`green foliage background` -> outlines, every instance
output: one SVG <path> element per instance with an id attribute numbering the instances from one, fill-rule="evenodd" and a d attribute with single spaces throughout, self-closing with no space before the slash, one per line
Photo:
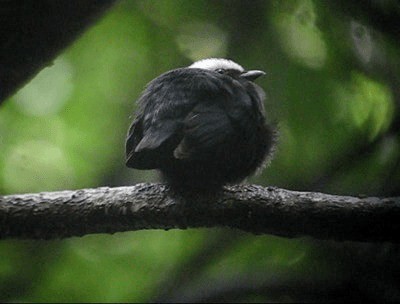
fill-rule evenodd
<path id="1" fill-rule="evenodd" d="M 131 170 L 124 167 L 124 139 L 137 98 L 147 82 L 167 70 L 188 65 L 195 60 L 208 57 L 228 57 L 248 68 L 265 70 L 268 76 L 256 81 L 267 91 L 266 107 L 270 120 L 278 124 L 280 132 L 279 145 L 273 162 L 259 175 L 251 178 L 246 182 L 283 187 L 294 190 L 321 191 L 337 194 L 399 195 L 400 175 L 399 125 L 400 49 L 396 39 L 375 30 L 364 20 L 342 15 L 325 1 L 299 0 L 274 1 L 139 0 L 120 2 L 70 47 L 0 108 L 0 190 L 2 194 L 47 191 L 103 186 L 128 185 L 144 181 L 157 181 L 155 172 Z M 195 229 L 197 230 L 143 231 L 110 235 L 93 235 L 56 241 L 21 241 L 9 240 L 0 242 L 0 301 L 67 302 L 233 301 L 251 302 L 359 299 L 378 300 L 400 300 L 398 275 L 398 247 L 391 244 L 369 244 L 325 242 L 305 238 L 287 239 L 270 236 L 256 236 L 224 229 Z"/>

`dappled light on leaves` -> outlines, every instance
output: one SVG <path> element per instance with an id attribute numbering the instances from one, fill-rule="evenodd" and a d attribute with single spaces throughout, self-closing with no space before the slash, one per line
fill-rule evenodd
<path id="1" fill-rule="evenodd" d="M 283 49 L 289 57 L 298 63 L 312 69 L 319 69 L 323 67 L 327 58 L 327 47 L 322 34 L 318 27 L 317 22 L 318 17 L 311 0 L 298 0 L 292 1 L 275 2 L 272 21 Z"/>
<path id="2" fill-rule="evenodd" d="M 0 109 L 0 194 L 128 185 L 159 180 L 156 171 L 129 170 L 125 168 L 124 143 L 130 117 L 137 107 L 136 100 L 148 82 L 168 70 L 186 66 L 203 57 L 227 57 L 249 68 L 266 70 L 266 77 L 257 81 L 267 94 L 265 106 L 268 118 L 277 125 L 279 131 L 278 144 L 273 161 L 263 171 L 245 182 L 304 191 L 320 191 L 334 194 L 383 196 L 400 195 L 399 95 L 400 81 L 400 49 L 394 26 L 399 19 L 396 1 L 375 1 L 373 5 L 357 6 L 354 1 L 283 0 L 276 1 L 152 0 L 122 1 L 118 3 L 18 92 L 3 103 Z M 398 289 L 399 258 L 397 245 L 320 241 L 302 238 L 292 239 L 248 234 L 229 229 L 212 228 L 164 231 L 140 231 L 42 242 L 0 241 L 0 301 L 5 302 L 198 302 L 298 302 L 345 301 L 386 302 Z M 289 226 L 290 219 L 282 217 L 281 222 Z M 341 4 L 353 5 L 356 13 Z"/>
<path id="3" fill-rule="evenodd" d="M 350 83 L 342 84 L 336 88 L 337 101 L 340 105 L 340 110 L 337 114 L 340 121 L 348 127 L 354 127 L 363 132 L 366 132 L 367 137 L 371 140 L 386 130 L 390 123 L 393 115 L 394 108 L 392 95 L 390 90 L 384 85 L 378 82 L 372 80 L 361 74 L 353 72 Z"/>
<path id="4" fill-rule="evenodd" d="M 150 42 L 146 34 L 146 26 L 141 20 L 117 8 L 115 12 L 91 29 L 49 67 L 44 69 L 29 83 L 14 96 L 0 109 L 1 129 L 4 130 L 1 140 L 8 147 L 0 152 L 0 165 L 7 173 L 2 174 L 1 187 L 7 192 L 48 191 L 59 189 L 74 188 L 84 185 L 96 185 L 115 164 L 123 165 L 122 149 L 126 129 L 135 93 L 139 94 L 145 83 L 142 76 L 149 71 L 148 46 Z M 32 143 L 32 139 L 45 144 L 42 148 L 39 143 L 34 144 L 34 150 L 28 150 Z M 136 83 L 133 79 L 143 79 Z"/>
<path id="5" fill-rule="evenodd" d="M 143 231 L 127 233 L 118 233 L 114 235 L 90 236 L 65 240 L 65 251 L 58 257 L 59 263 L 42 278 L 43 286 L 36 291 L 36 297 L 44 301 L 51 299 L 56 300 L 61 296 L 63 301 L 80 301 L 82 293 L 98 302 L 113 302 L 117 297 L 120 301 L 137 302 L 144 302 L 154 291 L 154 287 L 161 279 L 167 279 L 168 272 L 181 261 L 188 258 L 198 249 L 204 236 L 200 231 L 176 231 L 170 231 L 167 235 L 152 231 Z M 59 294 L 59 286 L 64 286 L 63 294 Z M 84 292 L 81 290 L 83 280 L 85 284 Z M 98 278 L 102 278 L 103 282 L 99 285 Z"/>
<path id="6" fill-rule="evenodd" d="M 302 265 L 305 261 L 308 249 L 305 247 L 303 242 L 299 241 L 291 242 L 281 238 L 267 236 L 263 236 L 256 239 L 244 239 L 233 246 L 230 251 L 225 254 L 218 263 L 210 267 L 209 274 L 217 276 L 223 266 L 225 274 L 229 273 L 233 276 L 236 276 L 240 273 L 248 273 L 252 272 L 257 273 L 263 271 L 269 272 L 273 269 L 282 268 L 291 269 L 295 271 L 301 270 Z M 242 246 L 246 244 L 247 246 Z"/>
<path id="7" fill-rule="evenodd" d="M 203 58 L 216 57 L 224 57 L 226 56 L 228 41 L 227 34 L 216 26 L 208 23 L 197 22 L 195 23 L 182 24 L 176 38 L 177 45 L 184 55 L 192 61 L 196 61 Z"/>
<path id="8" fill-rule="evenodd" d="M 400 156 L 400 141 L 393 136 L 391 136 L 386 138 L 385 139 L 382 144 L 381 148 L 378 155 L 378 164 L 382 166 L 395 166 L 396 159 Z"/>
<path id="9" fill-rule="evenodd" d="M 14 100 L 21 111 L 27 115 L 37 116 L 48 115 L 54 115 L 60 111 L 70 97 L 73 89 L 73 69 L 68 60 L 60 56 L 53 64 L 52 66 L 44 69 L 29 83 L 15 95 Z"/>
<path id="10" fill-rule="evenodd" d="M 350 33 L 354 46 L 355 51 L 363 63 L 369 63 L 373 54 L 374 46 L 371 31 L 369 28 L 363 25 L 356 21 L 350 21 Z"/>
<path id="11" fill-rule="evenodd" d="M 7 151 L 4 160 L 4 165 L 2 179 L 4 185 L 9 192 L 36 192 L 45 189 L 49 191 L 54 190 L 60 190 L 70 188 L 74 183 L 74 172 L 71 167 L 70 161 L 68 157 L 60 147 L 48 142 L 41 140 L 29 140 L 16 145 Z"/>

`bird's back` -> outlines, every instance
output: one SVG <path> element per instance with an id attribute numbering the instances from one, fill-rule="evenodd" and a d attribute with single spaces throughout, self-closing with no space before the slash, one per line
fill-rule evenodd
<path id="1" fill-rule="evenodd" d="M 153 80 L 146 88 L 139 100 L 139 107 L 136 117 L 129 130 L 126 144 L 127 166 L 140 169 L 159 169 L 167 181 L 176 188 L 203 189 L 217 189 L 223 185 L 240 181 L 255 171 L 264 161 L 273 144 L 273 130 L 266 124 L 263 109 L 263 91 L 252 82 L 234 78 L 201 69 L 184 68 L 168 72 Z"/>

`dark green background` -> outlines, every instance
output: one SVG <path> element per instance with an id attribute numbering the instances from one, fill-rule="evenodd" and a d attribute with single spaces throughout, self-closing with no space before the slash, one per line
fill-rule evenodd
<path id="1" fill-rule="evenodd" d="M 256 81 L 267 91 L 266 109 L 269 119 L 279 126 L 280 136 L 274 161 L 261 173 L 246 182 L 283 187 L 293 190 L 320 191 L 336 194 L 392 196 L 400 193 L 399 113 L 400 63 L 399 37 L 383 30 L 376 21 L 326 1 L 299 0 L 271 1 L 140 0 L 119 2 L 106 15 L 54 61 L 54 65 L 45 69 L 0 108 L 0 190 L 2 194 L 48 191 L 103 186 L 129 185 L 144 181 L 157 181 L 156 172 L 131 170 L 124 167 L 124 139 L 137 98 L 147 82 L 166 71 L 206 57 L 231 58 L 246 68 L 265 70 L 268 76 Z M 105 301 L 240 301 L 244 302 L 281 301 L 400 300 L 398 249 L 396 245 L 321 241 L 306 238 L 288 239 L 269 236 L 256 236 L 226 229 L 195 229 L 164 231 L 142 231 L 109 235 L 93 235 L 56 241 L 0 241 L 0 301 Z M 383 12 L 400 12 L 397 1 L 375 1 Z"/>

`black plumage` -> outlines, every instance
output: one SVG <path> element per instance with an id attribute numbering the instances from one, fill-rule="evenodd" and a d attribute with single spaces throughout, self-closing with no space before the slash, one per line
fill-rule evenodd
<path id="1" fill-rule="evenodd" d="M 225 184 L 238 182 L 252 174 L 264 163 L 274 144 L 274 131 L 265 121 L 265 113 L 263 103 L 265 94 L 261 88 L 253 83 L 252 79 L 259 76 L 264 72 L 258 71 L 245 72 L 240 66 L 231 68 L 230 61 L 223 59 L 207 59 L 214 60 L 210 68 L 182 68 L 166 72 L 149 83 L 138 101 L 138 110 L 128 132 L 126 143 L 126 166 L 139 169 L 159 169 L 168 183 L 178 189 L 216 190 Z"/>

